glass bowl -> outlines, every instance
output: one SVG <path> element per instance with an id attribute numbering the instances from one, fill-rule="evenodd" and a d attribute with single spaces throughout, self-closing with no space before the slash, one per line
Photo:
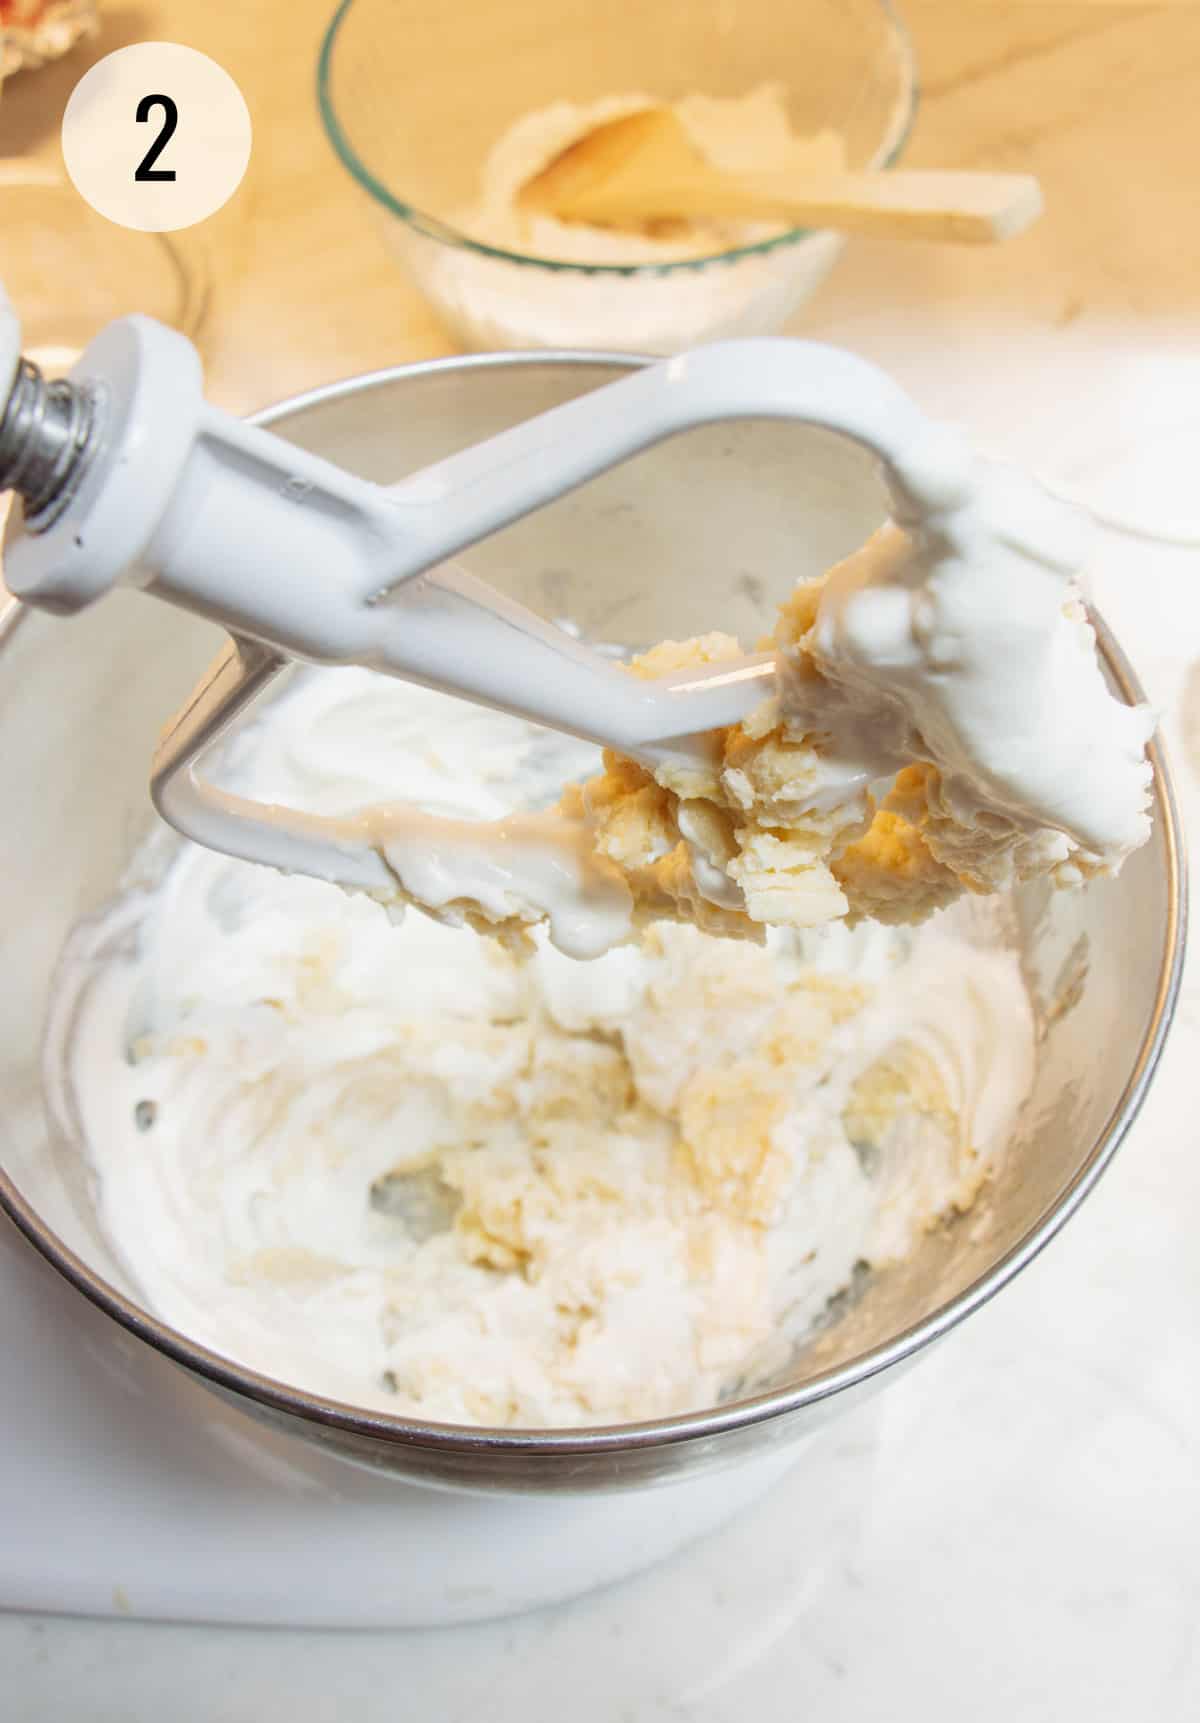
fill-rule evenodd
<path id="1" fill-rule="evenodd" d="M 648 263 L 644 244 L 631 243 L 628 261 L 582 262 L 507 249 L 468 232 L 491 148 L 519 118 L 563 101 L 584 105 L 633 92 L 666 104 L 696 92 L 719 98 L 743 97 L 767 83 L 778 86 L 793 133 L 837 132 L 850 169 L 887 168 L 899 158 L 916 109 L 915 69 L 907 35 L 886 0 L 804 0 L 783 9 L 770 0 L 615 0 L 600 10 L 582 0 L 456 0 L 455 5 L 432 9 L 414 0 L 342 0 L 324 37 L 317 72 L 321 117 L 338 156 L 376 208 L 391 246 L 456 337 L 472 349 L 585 347 L 668 353 L 714 338 L 776 332 L 829 272 L 845 241 L 836 233 L 796 229 L 710 255 Z"/>
<path id="2" fill-rule="evenodd" d="M 209 285 L 206 261 L 194 242 L 181 247 L 175 235 L 143 233 L 117 227 L 89 207 L 66 179 L 53 170 L 21 162 L 0 161 L 0 274 L 22 326 L 22 351 L 50 375 L 66 372 L 102 327 L 123 314 L 141 312 L 179 329 L 195 341 L 200 335 L 208 305 Z"/>

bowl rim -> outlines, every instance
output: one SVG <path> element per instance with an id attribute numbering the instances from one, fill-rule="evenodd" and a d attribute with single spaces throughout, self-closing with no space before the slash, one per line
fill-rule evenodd
<path id="1" fill-rule="evenodd" d="M 386 210 L 422 236 L 447 247 L 522 267 L 556 273 L 609 277 L 656 277 L 691 272 L 765 255 L 814 237 L 828 230 L 797 227 L 749 245 L 688 258 L 624 263 L 557 259 L 496 246 L 474 238 L 397 197 L 368 166 L 350 140 L 342 124 L 332 90 L 333 61 L 341 29 L 357 0 L 340 0 L 322 38 L 316 68 L 316 97 L 322 125 L 336 155 L 353 180 Z M 912 133 L 920 100 L 920 84 L 913 40 L 892 0 L 873 0 L 889 29 L 901 70 L 901 92 L 886 132 L 866 165 L 869 170 L 884 171 L 896 165 Z"/>
<path id="2" fill-rule="evenodd" d="M 720 1436 L 809 1408 L 859 1386 L 919 1353 L 991 1299 L 1045 1248 L 1100 1180 L 1139 1112 L 1166 1042 L 1180 989 L 1186 941 L 1188 888 L 1183 830 L 1163 741 L 1157 731 L 1147 747 L 1153 770 L 1153 803 L 1164 852 L 1167 894 L 1162 951 L 1154 1002 L 1123 1090 L 1084 1160 L 1044 1213 L 1001 1258 L 960 1292 L 885 1343 L 795 1386 L 771 1389 L 715 1407 L 653 1420 L 596 1426 L 499 1428 L 421 1420 L 362 1408 L 294 1387 L 212 1351 L 153 1315 L 97 1274 L 46 1225 L 0 1164 L 0 1206 L 35 1249 L 79 1292 L 133 1335 L 213 1387 L 296 1419 L 402 1449 L 431 1449 L 446 1454 L 535 1459 L 664 1448 Z M 625 352 L 565 351 L 466 355 L 390 367 L 308 390 L 250 416 L 249 423 L 266 427 L 307 409 L 417 377 L 449 372 L 568 364 L 583 369 L 635 368 L 655 361 Z M 1100 654 L 1126 701 L 1136 704 L 1146 697 L 1127 658 L 1100 616 L 1092 613 Z M 0 661 L 30 611 L 0 588 Z"/>

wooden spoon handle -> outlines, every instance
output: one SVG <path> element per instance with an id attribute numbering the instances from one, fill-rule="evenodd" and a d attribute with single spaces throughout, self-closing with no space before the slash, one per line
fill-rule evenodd
<path id="1" fill-rule="evenodd" d="M 788 205 L 784 218 L 811 225 L 880 236 L 963 243 L 983 243 L 1010 237 L 1028 227 L 1042 212 L 1040 183 L 1032 176 L 1003 173 L 939 171 L 886 172 L 833 175 L 805 187 L 786 186 L 781 175 L 736 176 L 738 185 L 761 196 L 777 196 Z"/>
<path id="2" fill-rule="evenodd" d="M 884 237 L 958 243 L 984 243 L 1009 238 L 1027 228 L 1043 210 L 1039 183 L 1033 176 L 1004 173 L 944 171 L 887 172 L 828 175 L 798 184 L 792 176 L 777 173 L 680 175 L 671 182 L 600 184 L 573 200 L 573 219 L 616 224 L 641 222 L 667 213 L 685 218 L 785 221 L 802 226 Z"/>

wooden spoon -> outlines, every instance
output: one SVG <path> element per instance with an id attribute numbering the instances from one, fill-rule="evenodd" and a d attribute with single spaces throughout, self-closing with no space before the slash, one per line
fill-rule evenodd
<path id="1" fill-rule="evenodd" d="M 652 223 L 697 219 L 761 220 L 889 237 L 978 244 L 1008 238 L 1029 226 L 1043 210 L 1039 181 L 1028 175 L 979 172 L 846 172 L 799 179 L 794 172 L 727 173 L 708 162 L 672 109 L 653 106 L 601 124 L 560 152 L 520 189 L 517 207 L 570 223 L 636 228 Z"/>

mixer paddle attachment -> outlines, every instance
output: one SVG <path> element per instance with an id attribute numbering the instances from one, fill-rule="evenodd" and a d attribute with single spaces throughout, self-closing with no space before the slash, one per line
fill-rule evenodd
<path id="1" fill-rule="evenodd" d="M 386 487 L 361 479 L 205 402 L 199 357 L 184 336 L 142 316 L 127 317 L 103 329 L 65 380 L 49 382 L 20 354 L 17 323 L 0 293 L 0 488 L 17 492 L 3 549 L 6 585 L 23 601 L 58 615 L 74 614 L 118 585 L 129 585 L 222 624 L 233 638 L 163 734 L 152 769 L 152 794 L 162 816 L 185 835 L 226 853 L 368 889 L 390 884 L 385 864 L 367 843 L 348 843 L 341 823 L 231 795 L 201 778 L 199 758 L 293 659 L 324 665 L 357 664 L 475 701 L 616 749 L 648 764 L 708 752 L 712 731 L 744 718 L 774 687 L 774 659 L 766 653 L 643 680 L 449 561 L 456 554 L 652 444 L 704 423 L 750 417 L 792 419 L 839 431 L 870 449 L 880 460 L 898 518 L 912 522 L 959 504 L 970 459 L 956 432 L 925 420 L 896 385 L 866 362 L 833 348 L 781 338 L 729 342 L 657 363 L 534 418 Z"/>

